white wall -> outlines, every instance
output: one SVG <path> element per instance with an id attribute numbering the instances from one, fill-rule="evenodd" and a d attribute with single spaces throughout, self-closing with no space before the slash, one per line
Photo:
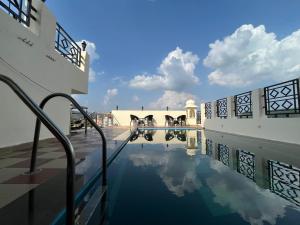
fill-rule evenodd
<path id="1" fill-rule="evenodd" d="M 165 126 L 165 115 L 169 115 L 175 118 L 182 115 L 186 115 L 186 111 L 184 110 L 173 111 L 159 110 L 143 110 L 145 111 L 139 110 L 114 110 L 113 109 L 112 114 L 114 117 L 114 122 L 115 122 L 120 126 L 130 126 L 130 116 L 131 114 L 136 116 L 140 118 L 143 118 L 149 115 L 153 115 L 154 117 L 155 122 L 155 126 Z"/>
<path id="2" fill-rule="evenodd" d="M 80 69 L 68 61 L 56 51 L 54 47 L 56 19 L 41 1 L 36 0 L 32 2 L 38 11 L 37 22 L 31 20 L 31 24 L 29 28 L 21 24 L 5 13 L 0 8 L 0 73 L 9 77 L 24 89 L 24 91 L 38 103 L 44 97 L 52 92 L 63 92 L 68 94 L 77 93 L 87 93 L 88 89 L 88 66 L 83 66 L 89 64 L 89 58 L 87 54 L 83 54 L 83 58 L 84 64 Z M 15 145 L 32 141 L 35 118 L 34 116 L 5 84 L 0 82 L 0 147 Z M 69 102 L 58 98 L 52 100 L 46 108 L 46 111 L 49 115 L 67 135 L 69 132 L 69 119 L 70 114 L 69 109 Z M 50 133 L 43 129 L 41 137 L 46 138 L 51 137 Z M 25 38 L 34 45 L 30 46 L 22 41 Z M 54 59 L 50 61 L 49 56 Z"/>
<path id="3" fill-rule="evenodd" d="M 235 117 L 234 112 L 234 104 L 232 96 L 227 98 L 228 108 L 228 115 L 227 119 L 222 119 L 217 117 L 216 108 L 216 101 L 212 101 L 212 118 L 210 119 L 205 118 L 205 104 L 201 104 L 201 125 L 206 129 L 241 135 L 272 140 L 291 143 L 300 144 L 300 115 L 296 116 L 292 116 L 288 118 L 269 118 L 265 115 L 264 108 L 264 104 L 263 89 L 259 89 L 252 91 L 252 102 L 253 118 L 239 118 Z"/>

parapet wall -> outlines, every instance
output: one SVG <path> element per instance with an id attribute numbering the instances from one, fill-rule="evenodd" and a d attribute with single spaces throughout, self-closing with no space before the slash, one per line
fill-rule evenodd
<path id="1" fill-rule="evenodd" d="M 284 142 L 300 144 L 300 129 L 299 92 L 299 79 L 297 79 L 292 82 L 287 82 L 268 87 L 255 90 L 249 93 L 250 101 L 243 101 L 236 96 L 227 97 L 218 102 L 219 101 L 213 101 L 209 103 L 201 104 L 201 126 L 206 129 L 235 134 Z M 223 100 L 227 101 L 226 106 L 219 107 Z M 250 106 L 250 112 L 247 107 L 245 111 L 245 105 Z M 212 104 L 209 110 L 209 104 Z M 221 114 L 225 112 L 226 116 Z"/>
<path id="2" fill-rule="evenodd" d="M 130 126 L 130 115 L 134 115 L 140 118 L 143 118 L 149 115 L 153 115 L 154 121 L 155 126 L 165 126 L 165 115 L 169 115 L 175 118 L 182 115 L 186 115 L 186 111 L 184 110 L 173 111 L 161 110 L 143 110 L 145 111 L 139 110 L 114 110 L 113 109 L 112 114 L 114 118 L 114 123 L 115 123 L 120 126 Z"/>

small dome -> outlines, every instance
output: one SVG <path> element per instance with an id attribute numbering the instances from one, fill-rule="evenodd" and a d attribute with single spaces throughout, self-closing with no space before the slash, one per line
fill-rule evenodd
<path id="1" fill-rule="evenodd" d="M 194 100 L 190 99 L 188 100 L 187 100 L 185 108 L 197 108 L 197 105 L 196 105 Z"/>

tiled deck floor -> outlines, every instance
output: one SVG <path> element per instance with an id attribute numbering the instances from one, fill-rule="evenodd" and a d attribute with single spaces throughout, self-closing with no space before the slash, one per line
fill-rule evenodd
<path id="1" fill-rule="evenodd" d="M 9 219 L 10 215 L 14 217 L 14 212 L 9 212 L 14 208 L 13 205 L 18 205 L 18 201 L 24 202 L 24 198 L 26 194 L 28 195 L 29 191 L 39 189 L 46 189 L 39 186 L 49 186 L 47 188 L 52 191 L 48 183 L 51 183 L 52 178 L 59 179 L 64 183 L 65 181 L 66 155 L 63 148 L 54 138 L 40 143 L 38 151 L 37 164 L 39 171 L 35 174 L 30 176 L 25 174 L 29 169 L 31 154 L 31 148 L 20 149 L 16 150 L 12 149 L 0 151 L 0 224 L 21 224 L 18 222 L 13 222 Z M 76 171 L 77 189 L 86 182 L 90 176 L 92 176 L 96 169 L 101 166 L 101 139 L 95 129 L 90 129 L 86 137 L 83 131 L 72 132 L 70 139 L 75 151 L 76 159 Z M 108 156 L 110 156 L 113 152 L 123 141 L 112 140 L 117 136 L 125 132 L 130 132 L 125 129 L 117 128 L 105 128 L 104 132 L 108 142 Z M 64 193 L 65 184 L 57 184 Z M 40 224 L 35 222 L 33 223 L 22 222 L 22 224 Z M 47 199 L 47 192 L 45 192 L 43 198 Z M 22 207 L 14 209 L 17 210 L 22 210 Z M 43 196 L 42 191 L 40 196 Z M 3 217 L 4 213 L 6 218 Z"/>

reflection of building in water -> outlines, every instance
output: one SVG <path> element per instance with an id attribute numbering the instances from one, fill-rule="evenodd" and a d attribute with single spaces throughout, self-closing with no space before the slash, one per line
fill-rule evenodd
<path id="1" fill-rule="evenodd" d="M 269 189 L 274 193 L 279 196 L 300 207 L 300 168 L 300 157 L 299 146 L 284 143 L 265 141 L 265 140 L 243 137 L 227 134 L 223 134 L 207 131 L 202 131 L 202 142 L 205 150 L 201 152 L 219 161 L 228 167 L 255 182 L 260 187 L 264 189 Z M 283 149 L 286 151 L 279 151 Z"/>
<path id="2" fill-rule="evenodd" d="M 202 136 L 201 135 L 200 131 L 193 129 L 188 130 L 180 129 L 169 129 L 164 130 L 148 129 L 138 129 L 131 138 L 129 143 L 127 144 L 165 144 L 167 147 L 171 145 L 184 145 L 187 151 L 187 154 L 192 156 L 196 154 L 200 149 L 198 149 L 201 148 L 200 142 L 201 144 L 201 140 L 197 139 Z"/>
<path id="3" fill-rule="evenodd" d="M 198 135 L 197 130 L 193 130 L 193 131 L 188 132 L 187 138 L 187 142 L 186 146 L 187 154 L 191 156 L 192 156 L 196 155 L 196 151 L 199 149 L 198 142 Z"/>
<path id="4" fill-rule="evenodd" d="M 255 181 L 255 156 L 253 153 L 244 151 L 242 150 L 237 150 L 237 171 L 252 180 Z"/>
<path id="5" fill-rule="evenodd" d="M 300 206 L 300 171 L 299 169 L 287 164 L 274 161 L 270 160 L 269 163 L 269 174 L 270 178 L 269 181 L 270 187 L 269 187 L 271 191 L 284 198 L 290 201 L 299 206 Z"/>

